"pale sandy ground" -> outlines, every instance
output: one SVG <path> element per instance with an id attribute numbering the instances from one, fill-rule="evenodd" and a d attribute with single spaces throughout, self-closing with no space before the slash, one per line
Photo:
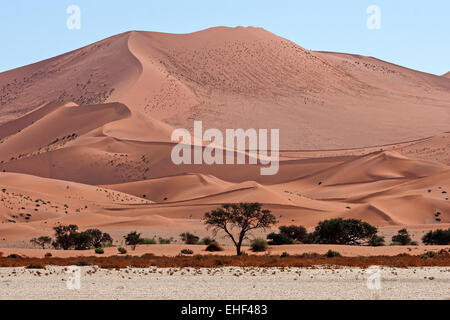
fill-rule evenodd
<path id="1" fill-rule="evenodd" d="M 70 274 L 62 267 L 49 267 L 45 270 L 29 270 L 22 268 L 0 268 L 0 299 L 130 299 L 151 299 L 155 300 L 178 299 L 196 300 L 215 299 L 250 299 L 254 300 L 273 299 L 335 299 L 450 299 L 450 267 L 405 268 L 380 268 L 380 289 L 369 289 L 367 283 L 370 274 L 365 269 L 353 268 L 334 269 L 330 268 L 289 268 L 285 269 L 275 268 L 242 268 L 232 267 L 216 269 L 159 269 L 155 268 L 141 269 L 108 270 L 89 267 L 81 267 L 80 290 L 69 290 L 67 284 Z"/>
<path id="2" fill-rule="evenodd" d="M 324 254 L 329 250 L 333 250 L 338 252 L 345 257 L 368 256 L 395 256 L 400 254 L 419 255 L 425 252 L 431 251 L 438 252 L 442 250 L 449 251 L 450 246 L 383 246 L 379 247 L 357 246 L 335 245 L 300 244 L 298 245 L 291 245 L 269 246 L 267 251 L 258 253 L 252 252 L 250 246 L 245 246 L 241 249 L 247 253 L 253 255 L 263 255 L 268 254 L 278 256 L 285 252 L 291 255 L 310 253 Z M 179 244 L 163 245 L 138 245 L 134 251 L 130 246 L 125 246 L 129 255 L 136 256 L 140 256 L 146 254 L 153 254 L 156 256 L 162 256 L 173 257 L 179 255 L 181 250 L 186 248 L 192 250 L 195 255 L 236 255 L 236 250 L 234 246 L 223 246 L 224 251 L 216 252 L 206 252 L 206 245 L 183 245 Z M 95 250 L 52 250 L 13 248 L 0 248 L 0 252 L 2 252 L 4 257 L 15 253 L 24 257 L 37 258 L 43 258 L 46 253 L 51 253 L 53 257 L 57 257 L 61 258 L 91 256 L 103 257 L 119 255 L 117 247 L 104 248 L 105 253 L 102 255 L 95 254 Z"/>

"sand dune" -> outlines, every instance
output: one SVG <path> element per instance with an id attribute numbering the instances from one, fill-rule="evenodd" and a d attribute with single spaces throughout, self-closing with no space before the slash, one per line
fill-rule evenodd
<path id="1" fill-rule="evenodd" d="M 447 75 L 440 77 L 412 70 L 373 58 L 354 55 L 311 51 L 260 28 L 229 28 L 219 27 L 189 34 L 170 34 L 136 31 L 124 33 L 57 57 L 0 74 L 0 188 L 0 238 L 4 245 L 26 240 L 37 235 L 51 234 L 55 223 L 74 223 L 83 228 L 100 227 L 121 238 L 124 232 L 137 229 L 152 235 L 178 235 L 179 231 L 192 230 L 207 235 L 201 220 L 204 213 L 224 203 L 258 201 L 275 213 L 282 224 L 301 224 L 312 228 L 321 220 L 338 217 L 361 219 L 387 229 L 405 225 L 413 228 L 432 229 L 450 224 L 450 206 L 447 193 L 450 189 L 450 121 L 450 80 Z M 281 155 L 279 173 L 273 176 L 260 176 L 260 165 L 175 165 L 171 160 L 171 132 L 178 127 L 192 129 L 193 120 L 202 120 L 205 128 L 280 128 Z"/>
<path id="2" fill-rule="evenodd" d="M 435 135 L 449 130 L 450 80 L 408 69 L 369 57 L 309 51 L 292 42 L 259 28 L 233 28 L 217 27 L 189 34 L 171 34 L 135 31 L 118 35 L 64 55 L 35 64 L 0 74 L 1 113 L 0 124 L 16 118 L 44 103 L 56 100 L 88 104 L 111 101 L 124 103 L 134 113 L 178 127 L 192 128 L 194 119 L 202 119 L 206 128 L 283 128 L 281 143 L 283 149 L 319 149 L 361 147 L 406 141 Z"/>

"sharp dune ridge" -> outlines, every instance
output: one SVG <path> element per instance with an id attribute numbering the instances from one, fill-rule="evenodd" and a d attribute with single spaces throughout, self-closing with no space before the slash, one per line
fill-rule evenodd
<path id="1" fill-rule="evenodd" d="M 204 230 L 200 220 L 205 212 L 226 202 L 260 202 L 279 216 L 280 224 L 300 224 L 311 228 L 321 220 L 340 217 L 361 219 L 381 227 L 404 226 L 441 227 L 450 225 L 450 154 L 449 114 L 450 110 L 450 79 L 423 73 L 373 58 L 356 55 L 311 51 L 261 28 L 234 28 L 218 27 L 188 34 L 173 34 L 139 31 L 123 33 L 60 56 L 0 74 L 0 245 L 41 235 L 50 235 L 56 223 L 74 223 L 83 228 L 99 227 L 116 232 L 139 228 L 156 232 L 163 230 Z M 280 169 L 276 176 L 260 176 L 260 165 L 174 165 L 171 160 L 171 133 L 176 127 L 191 129 L 194 120 L 202 120 L 205 128 L 279 128 L 281 148 Z M 434 215 L 440 211 L 439 222 Z"/>

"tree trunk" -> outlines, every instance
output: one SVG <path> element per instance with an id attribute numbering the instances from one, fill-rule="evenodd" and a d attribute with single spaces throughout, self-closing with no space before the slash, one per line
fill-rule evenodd
<path id="1" fill-rule="evenodd" d="M 236 245 L 237 255 L 238 256 L 240 256 L 242 254 L 241 251 L 241 243 L 240 243 Z"/>

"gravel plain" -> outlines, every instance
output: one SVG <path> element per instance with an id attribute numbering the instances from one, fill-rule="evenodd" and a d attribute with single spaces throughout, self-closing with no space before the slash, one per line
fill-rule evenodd
<path id="1" fill-rule="evenodd" d="M 450 299 L 450 267 L 399 268 L 381 267 L 366 269 L 345 267 L 341 268 L 320 267 L 306 268 L 248 268 L 230 267 L 211 269 L 176 268 L 162 269 L 156 267 L 143 269 L 133 268 L 117 270 L 100 269 L 96 267 L 82 267 L 73 269 L 62 267 L 47 267 L 46 269 L 0 268 L 0 299 L 44 299 L 48 300 L 77 299 L 101 300 L 106 299 L 147 299 L 152 300 L 169 299 L 203 300 L 214 299 L 225 300 L 234 299 L 265 300 L 278 299 L 282 300 L 321 299 L 343 300 L 366 299 Z"/>

